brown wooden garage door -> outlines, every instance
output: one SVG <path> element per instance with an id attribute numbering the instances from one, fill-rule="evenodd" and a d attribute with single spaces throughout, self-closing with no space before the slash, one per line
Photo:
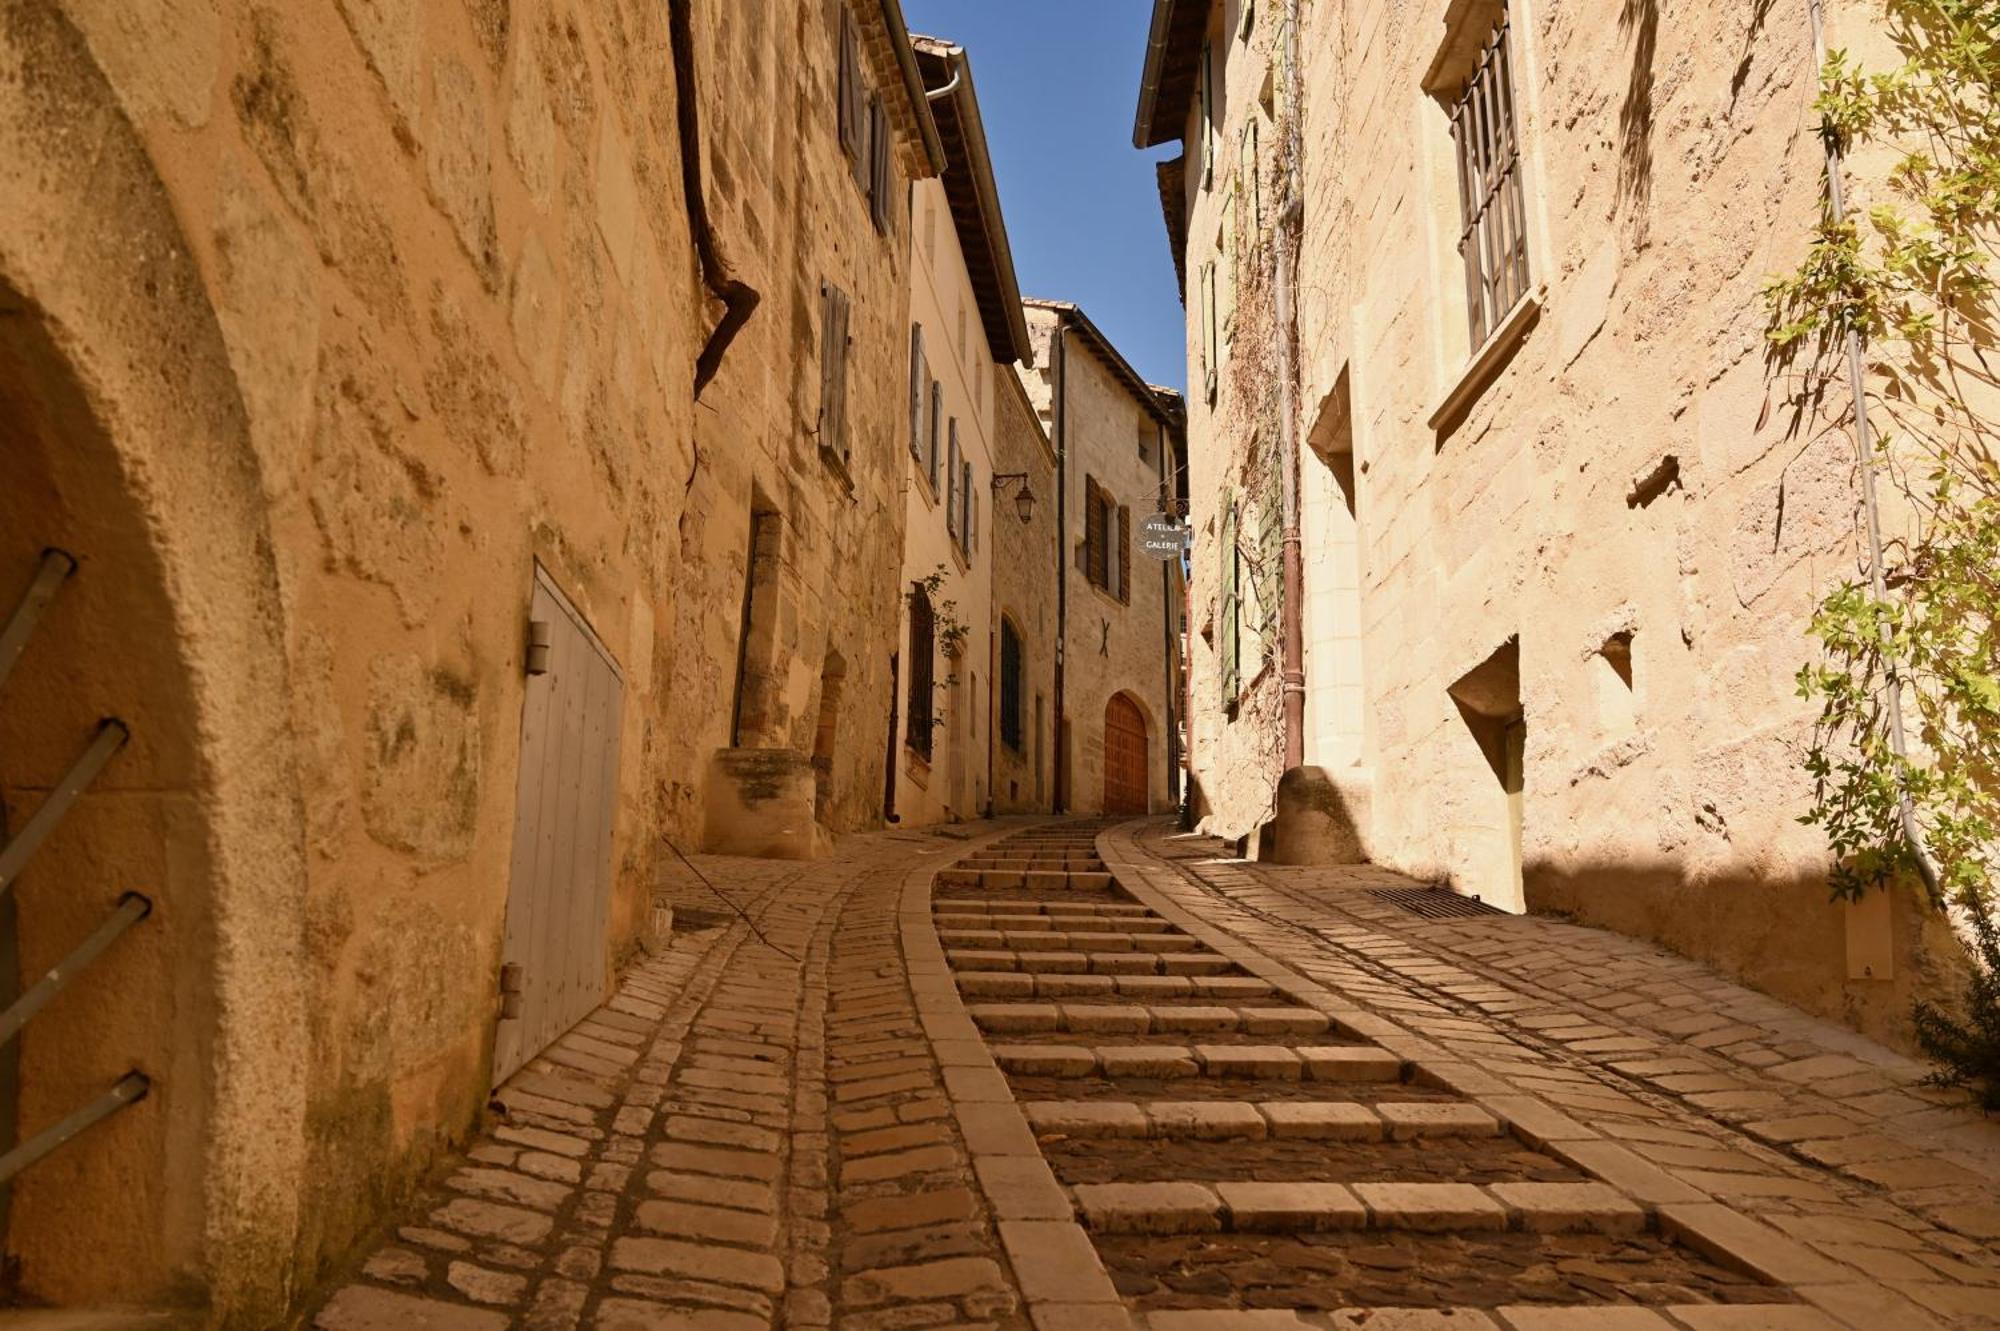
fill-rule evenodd
<path id="1" fill-rule="evenodd" d="M 1123 694 L 1115 694 L 1107 703 L 1105 719 L 1104 811 L 1109 814 L 1142 814 L 1148 812 L 1148 742 L 1146 722 L 1136 703 Z"/>

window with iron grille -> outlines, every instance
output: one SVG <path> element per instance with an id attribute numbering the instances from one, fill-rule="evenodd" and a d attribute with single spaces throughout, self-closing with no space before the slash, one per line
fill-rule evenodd
<path id="1" fill-rule="evenodd" d="M 934 616 L 928 592 L 921 583 L 913 583 L 909 596 L 910 618 L 908 718 L 906 726 L 906 746 L 928 762 L 932 754 L 934 663 Z"/>
<path id="2" fill-rule="evenodd" d="M 1011 621 L 1003 617 L 1001 625 L 1000 660 L 1000 732 L 1003 744 L 1016 753 L 1024 751 L 1021 679 L 1022 669 L 1022 645 L 1020 637 Z"/>
<path id="3" fill-rule="evenodd" d="M 1508 50 L 1509 20 L 1504 6 L 1450 110 L 1462 206 L 1459 246 L 1465 267 L 1471 347 L 1478 349 L 1528 290 L 1529 273 L 1517 119 Z"/>

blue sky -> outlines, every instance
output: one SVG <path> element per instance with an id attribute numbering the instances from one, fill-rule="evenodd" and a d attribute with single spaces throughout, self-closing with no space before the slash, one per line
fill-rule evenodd
<path id="1" fill-rule="evenodd" d="M 1179 388 L 1185 387 L 1183 316 L 1159 206 L 1153 163 L 1172 149 L 1143 153 L 1131 148 L 1131 133 L 1151 6 L 1147 0 L 902 0 L 910 31 L 959 41 L 969 53 L 1023 294 L 1078 302 L 1146 379 Z"/>

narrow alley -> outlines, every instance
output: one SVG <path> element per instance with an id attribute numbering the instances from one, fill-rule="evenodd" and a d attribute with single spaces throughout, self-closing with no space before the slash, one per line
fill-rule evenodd
<path id="1" fill-rule="evenodd" d="M 744 913 L 717 912 L 627 979 L 617 996 L 495 1093 L 496 1126 L 364 1259 L 312 1319 L 320 1331 L 532 1331 L 975 1326 L 1186 1331 L 1311 1327 L 1783 1331 L 2000 1325 L 2000 1125 L 1923 1086 L 1916 1063 L 1631 939 L 1530 917 L 1431 918 L 1450 896 L 1376 869 L 1273 873 L 1162 823 L 1015 823 L 856 838 L 829 862 L 784 871 L 704 856 L 703 869 Z"/>

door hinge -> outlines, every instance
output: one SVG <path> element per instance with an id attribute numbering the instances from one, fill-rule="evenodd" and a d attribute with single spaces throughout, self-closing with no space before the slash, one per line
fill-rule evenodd
<path id="1" fill-rule="evenodd" d="M 528 627 L 525 663 L 525 673 L 530 676 L 538 676 L 546 674 L 549 668 L 552 638 L 552 623 L 545 620 L 531 620 Z"/>
<path id="2" fill-rule="evenodd" d="M 501 1019 L 514 1019 L 520 1016 L 522 1003 L 523 971 L 520 963 L 506 963 L 500 968 Z"/>

